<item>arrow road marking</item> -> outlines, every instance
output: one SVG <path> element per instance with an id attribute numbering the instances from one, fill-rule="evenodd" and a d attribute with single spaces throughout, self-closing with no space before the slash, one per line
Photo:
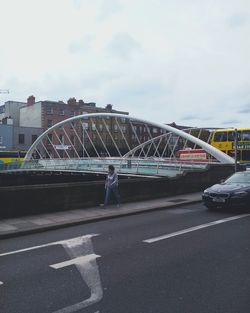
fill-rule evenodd
<path id="1" fill-rule="evenodd" d="M 188 228 L 183 230 L 168 234 L 157 237 L 151 238 L 152 239 L 143 240 L 143 242 L 148 243 L 152 243 L 163 240 L 167 239 L 181 235 L 198 230 L 216 225 L 224 223 L 235 220 L 249 216 L 250 216 L 250 214 L 242 214 L 244 215 L 239 215 L 223 219 L 215 221 L 200 225 Z"/>

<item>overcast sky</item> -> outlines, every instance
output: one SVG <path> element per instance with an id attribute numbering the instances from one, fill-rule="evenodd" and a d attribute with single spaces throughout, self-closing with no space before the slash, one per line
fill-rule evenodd
<path id="1" fill-rule="evenodd" d="M 0 89 L 10 89 L 10 94 L 0 94 L 0 104 L 7 100 L 26 101 L 27 97 L 32 94 L 39 100 L 66 100 L 70 97 L 96 102 L 98 106 L 104 106 L 108 103 L 113 104 L 114 109 L 128 111 L 131 115 L 154 121 L 167 123 L 174 122 L 189 126 L 229 127 L 250 126 L 250 0 L 0 0 Z"/>

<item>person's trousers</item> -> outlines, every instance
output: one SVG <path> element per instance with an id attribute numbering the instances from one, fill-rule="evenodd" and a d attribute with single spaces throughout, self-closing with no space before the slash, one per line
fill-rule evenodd
<path id="1" fill-rule="evenodd" d="M 111 194 L 113 194 L 117 202 L 117 204 L 120 204 L 120 195 L 117 187 L 111 188 L 107 187 L 106 190 L 104 205 L 105 206 L 107 206 L 109 202 Z"/>

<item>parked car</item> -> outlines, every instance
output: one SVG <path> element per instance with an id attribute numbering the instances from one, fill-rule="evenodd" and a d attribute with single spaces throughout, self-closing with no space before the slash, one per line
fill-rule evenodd
<path id="1" fill-rule="evenodd" d="M 204 205 L 209 209 L 224 208 L 234 207 L 237 208 L 245 208 L 250 209 L 250 171 L 246 171 L 242 172 L 238 172 L 234 174 L 227 179 L 223 182 L 219 184 L 216 184 L 211 187 L 206 189 L 202 196 Z"/>

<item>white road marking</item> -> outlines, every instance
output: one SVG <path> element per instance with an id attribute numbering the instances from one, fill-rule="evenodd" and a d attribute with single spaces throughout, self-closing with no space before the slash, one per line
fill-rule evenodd
<path id="1" fill-rule="evenodd" d="M 49 266 L 55 269 L 58 269 L 66 267 L 71 265 L 82 264 L 86 264 L 91 261 L 96 259 L 97 258 L 101 256 L 94 254 L 92 254 L 88 255 L 79 257 L 63 262 L 52 265 Z"/>
<path id="2" fill-rule="evenodd" d="M 25 252 L 33 250 L 38 249 L 55 245 L 62 245 L 66 242 L 74 240 L 74 241 L 79 240 L 82 238 L 87 238 L 85 239 L 91 238 L 95 236 L 97 236 L 100 234 L 90 234 L 88 235 L 82 236 L 73 238 L 73 239 L 66 240 L 53 242 L 50 243 L 37 246 L 35 246 L 23 249 L 12 251 L 5 253 L 0 254 L 0 257 L 15 254 Z"/>
<path id="3" fill-rule="evenodd" d="M 239 215 L 223 219 L 215 221 L 200 225 L 188 228 L 183 230 L 168 234 L 153 238 L 145 240 L 143 240 L 143 242 L 148 243 L 153 243 L 158 241 L 163 240 L 181 235 L 198 230 L 212 226 L 224 223 L 231 221 L 249 216 L 250 216 L 250 214 L 241 214 L 243 215 Z"/>
<path id="4" fill-rule="evenodd" d="M 79 237 L 66 241 L 64 241 L 63 246 L 68 254 L 70 258 L 70 260 L 55 264 L 50 266 L 55 269 L 59 269 L 74 264 L 78 270 L 83 280 L 84 280 L 90 291 L 90 297 L 79 302 L 64 308 L 58 310 L 53 313 L 69 313 L 76 312 L 93 304 L 98 302 L 102 299 L 103 295 L 103 291 L 100 278 L 98 266 L 96 259 L 101 256 L 94 254 L 93 244 L 92 243 L 91 236 L 87 237 L 84 237 Z"/>
<path id="5" fill-rule="evenodd" d="M 67 266 L 74 265 L 76 266 L 82 278 L 90 290 L 90 297 L 80 302 L 61 309 L 53 313 L 69 313 L 76 312 L 93 304 L 98 302 L 102 299 L 103 295 L 103 291 L 100 278 L 99 271 L 96 259 L 101 256 L 94 254 L 94 251 L 92 241 L 92 237 L 99 235 L 97 234 L 90 234 L 84 236 L 76 237 L 71 239 L 53 242 L 41 245 L 13 251 L 8 252 L 0 254 L 0 257 L 5 256 L 12 255 L 51 246 L 58 245 L 62 245 L 66 251 L 70 258 L 71 259 L 66 261 L 52 265 L 50 266 L 56 270 Z M 1 281 L 0 285 L 3 284 Z"/>

